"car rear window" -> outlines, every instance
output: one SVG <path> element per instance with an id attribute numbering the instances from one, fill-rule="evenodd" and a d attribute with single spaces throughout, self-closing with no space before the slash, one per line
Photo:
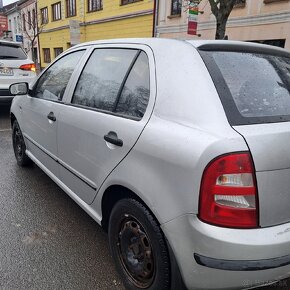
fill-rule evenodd
<path id="1" fill-rule="evenodd" d="M 238 125 L 290 121 L 290 57 L 253 52 L 221 51 L 207 51 L 201 52 L 216 86 L 228 118 L 232 125 Z"/>
<path id="2" fill-rule="evenodd" d="M 4 44 L 0 42 L 0 59 L 14 59 L 23 60 L 28 58 L 22 49 L 22 48 L 16 45 L 14 45 Z"/>

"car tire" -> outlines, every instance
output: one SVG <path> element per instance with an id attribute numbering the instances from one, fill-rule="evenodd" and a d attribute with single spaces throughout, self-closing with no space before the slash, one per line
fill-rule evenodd
<path id="1" fill-rule="evenodd" d="M 18 165 L 22 167 L 27 166 L 32 164 L 32 162 L 30 158 L 26 155 L 25 150 L 26 152 L 26 147 L 23 136 L 21 130 L 17 121 L 16 120 L 13 122 L 12 131 L 12 139 L 14 152 L 17 162 Z"/>
<path id="2" fill-rule="evenodd" d="M 108 229 L 110 249 L 118 271 L 121 276 L 126 289 L 133 290 L 141 289 L 154 290 L 161 290 L 170 289 L 170 259 L 168 250 L 164 235 L 155 219 L 146 207 L 142 204 L 134 199 L 123 199 L 116 203 L 111 213 Z"/>

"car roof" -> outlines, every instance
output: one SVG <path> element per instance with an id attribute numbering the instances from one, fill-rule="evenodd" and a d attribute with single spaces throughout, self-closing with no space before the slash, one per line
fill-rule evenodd
<path id="1" fill-rule="evenodd" d="M 220 40 L 180 40 L 176 39 L 156 38 L 125 38 L 121 39 L 113 39 L 93 41 L 79 44 L 72 48 L 94 45 L 105 44 L 143 44 L 147 45 L 151 47 L 155 47 L 160 45 L 160 47 L 168 45 L 174 45 L 177 41 L 179 44 L 184 43 L 184 45 L 191 45 L 197 49 L 202 50 L 219 50 L 232 51 L 230 50 L 239 51 L 252 51 L 268 53 L 281 54 L 286 54 L 290 57 L 290 52 L 282 48 L 272 46 L 258 43 L 238 41 Z"/>
<path id="2" fill-rule="evenodd" d="M 0 39 L 0 43 L 10 45 L 16 46 L 20 46 L 22 45 L 18 42 L 11 41 L 3 40 Z"/>

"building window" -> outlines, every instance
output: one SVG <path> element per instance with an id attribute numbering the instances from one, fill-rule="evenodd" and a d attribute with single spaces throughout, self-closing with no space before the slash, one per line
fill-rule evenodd
<path id="1" fill-rule="evenodd" d="M 74 0 L 66 0 L 66 16 L 69 17 L 76 16 L 76 1 Z"/>
<path id="2" fill-rule="evenodd" d="M 13 30 L 16 35 L 17 33 L 17 20 L 15 16 L 13 19 L 14 29 Z"/>
<path id="3" fill-rule="evenodd" d="M 245 7 L 246 3 L 246 0 L 235 0 L 235 3 L 234 8 L 241 8 Z"/>
<path id="4" fill-rule="evenodd" d="M 35 9 L 33 9 L 32 12 L 32 25 L 33 27 L 31 28 L 35 29 L 36 27 L 36 20 Z"/>
<path id="5" fill-rule="evenodd" d="M 20 33 L 21 31 L 21 25 L 20 16 L 17 16 L 17 33 Z"/>
<path id="6" fill-rule="evenodd" d="M 52 20 L 55 21 L 60 20 L 61 18 L 61 2 L 59 2 L 52 5 Z"/>
<path id="7" fill-rule="evenodd" d="M 183 0 L 172 0 L 171 11 L 171 15 L 181 15 L 182 1 Z"/>
<path id="8" fill-rule="evenodd" d="M 31 30 L 31 13 L 32 12 L 28 11 L 28 29 Z"/>
<path id="9" fill-rule="evenodd" d="M 102 0 L 88 0 L 88 12 L 98 11 L 103 9 L 103 5 Z"/>
<path id="10" fill-rule="evenodd" d="M 61 47 L 57 47 L 59 48 L 54 48 L 54 52 L 55 58 L 63 52 L 63 48 Z"/>
<path id="11" fill-rule="evenodd" d="M 44 60 L 45 63 L 49 63 L 51 62 L 50 49 L 51 48 L 43 48 L 43 52 Z"/>
<path id="12" fill-rule="evenodd" d="M 25 14 L 22 15 L 23 25 L 23 31 L 26 31 L 26 21 Z"/>
<path id="13" fill-rule="evenodd" d="M 39 11 L 41 11 L 41 24 L 47 24 L 48 22 L 48 8 L 46 7 L 44 8 L 43 8 Z"/>
<path id="14" fill-rule="evenodd" d="M 143 1 L 141 0 L 121 0 L 121 5 L 124 5 L 136 2 Z"/>

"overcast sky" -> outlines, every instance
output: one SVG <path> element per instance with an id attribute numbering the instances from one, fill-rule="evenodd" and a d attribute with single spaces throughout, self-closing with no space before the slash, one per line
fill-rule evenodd
<path id="1" fill-rule="evenodd" d="M 4 6 L 11 3 L 16 2 L 15 0 L 3 0 L 3 4 Z"/>

